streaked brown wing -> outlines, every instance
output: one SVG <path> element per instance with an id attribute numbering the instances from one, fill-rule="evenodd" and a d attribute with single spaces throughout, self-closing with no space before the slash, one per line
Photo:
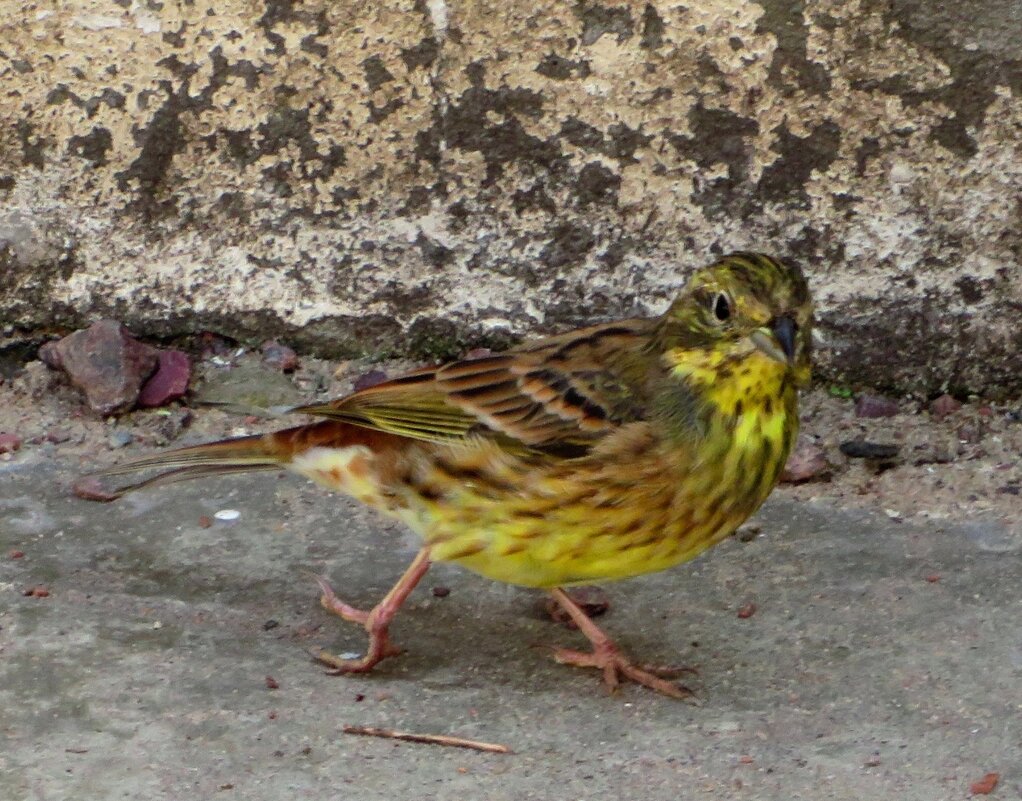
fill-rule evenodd
<path id="1" fill-rule="evenodd" d="M 642 320 L 593 327 L 529 344 L 505 353 L 416 371 L 326 404 L 301 407 L 295 410 L 428 441 L 455 441 L 471 434 L 496 435 L 498 439 L 540 449 L 560 444 L 589 446 L 621 423 L 643 418 L 642 388 L 633 376 L 643 374 L 643 346 L 649 322 Z"/>

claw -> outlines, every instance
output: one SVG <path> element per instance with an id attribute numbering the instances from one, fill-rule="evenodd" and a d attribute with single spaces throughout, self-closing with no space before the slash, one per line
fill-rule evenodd
<path id="1" fill-rule="evenodd" d="M 664 679 L 686 672 L 696 673 L 695 669 L 669 666 L 641 665 L 632 663 L 600 628 L 595 625 L 584 612 L 562 589 L 552 589 L 551 594 L 570 616 L 578 628 L 592 643 L 593 651 L 586 652 L 565 648 L 554 648 L 554 658 L 558 663 L 581 667 L 592 667 L 602 670 L 605 686 L 611 694 L 617 690 L 623 677 L 668 696 L 680 699 L 691 698 L 694 694 L 687 688 Z"/>
<path id="2" fill-rule="evenodd" d="M 679 699 L 689 698 L 694 694 L 686 687 L 664 680 L 669 676 L 675 676 L 688 669 L 671 667 L 665 670 L 663 666 L 639 665 L 633 664 L 613 643 L 609 642 L 595 645 L 593 652 L 586 652 L 564 648 L 554 648 L 554 658 L 558 663 L 579 667 L 592 667 L 602 670 L 605 685 L 610 693 L 616 692 L 623 677 L 661 693 Z"/>
<path id="3" fill-rule="evenodd" d="M 381 660 L 401 653 L 401 649 L 393 645 L 389 639 L 389 625 L 404 601 L 427 571 L 430 565 L 428 548 L 422 548 L 400 579 L 381 601 L 368 612 L 353 607 L 340 600 L 324 577 L 314 576 L 322 592 L 320 602 L 324 609 L 349 621 L 361 624 L 369 634 L 369 645 L 365 654 L 358 658 L 344 658 L 322 650 L 312 652 L 313 657 L 331 667 L 330 675 L 370 672 Z"/>

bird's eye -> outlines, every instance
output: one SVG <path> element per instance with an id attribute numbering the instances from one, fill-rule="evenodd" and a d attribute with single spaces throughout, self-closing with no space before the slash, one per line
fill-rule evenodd
<path id="1" fill-rule="evenodd" d="M 719 293 L 716 297 L 713 303 L 713 314 L 717 320 L 723 322 L 728 320 L 731 316 L 732 311 L 730 302 L 725 293 Z"/>

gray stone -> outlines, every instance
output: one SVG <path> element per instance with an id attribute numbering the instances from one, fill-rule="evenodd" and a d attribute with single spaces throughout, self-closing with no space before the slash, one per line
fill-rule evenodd
<path id="1" fill-rule="evenodd" d="M 124 430 L 115 430 L 108 436 L 108 442 L 111 448 L 122 448 L 132 443 L 134 438 L 131 432 Z"/>
<path id="2" fill-rule="evenodd" d="M 303 400 L 303 396 L 290 380 L 278 370 L 270 368 L 254 358 L 247 358 L 228 368 L 218 368 L 208 373 L 207 379 L 194 393 L 195 403 L 218 406 L 246 414 L 264 414 L 278 408 L 293 406 Z"/>

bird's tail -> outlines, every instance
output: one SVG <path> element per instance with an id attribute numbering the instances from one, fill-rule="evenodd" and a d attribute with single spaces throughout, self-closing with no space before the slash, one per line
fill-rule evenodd
<path id="1" fill-rule="evenodd" d="M 76 495 L 90 500 L 111 501 L 137 489 L 203 477 L 254 471 L 280 469 L 289 465 L 296 456 L 316 447 L 339 448 L 363 446 L 376 453 L 407 447 L 407 440 L 400 436 L 340 421 L 326 420 L 265 434 L 226 439 L 205 444 L 181 448 L 134 460 L 83 476 L 76 481 L 73 488 Z M 154 471 L 152 475 L 130 483 L 118 482 L 117 477 Z"/>
<path id="2" fill-rule="evenodd" d="M 177 449 L 147 457 L 132 460 L 80 478 L 74 483 L 74 491 L 79 497 L 101 501 L 112 501 L 132 491 L 148 487 L 203 477 L 261 470 L 279 469 L 290 461 L 291 451 L 286 445 L 291 429 L 271 434 L 246 436 Z M 130 483 L 118 482 L 117 477 L 149 472 L 156 470 L 155 474 Z"/>

